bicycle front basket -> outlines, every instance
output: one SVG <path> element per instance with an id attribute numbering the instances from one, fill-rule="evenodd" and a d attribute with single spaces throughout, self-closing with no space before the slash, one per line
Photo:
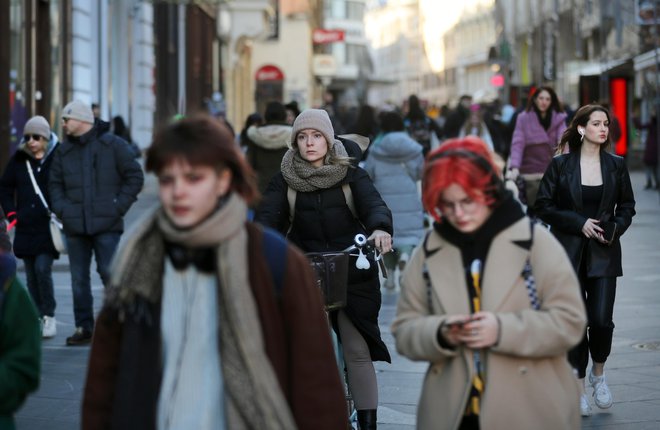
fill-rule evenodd
<path id="1" fill-rule="evenodd" d="M 317 253 L 307 253 L 306 255 L 309 260 L 317 278 L 317 284 L 323 293 L 326 310 L 333 310 L 341 308 L 346 305 L 347 294 L 348 266 L 349 259 L 348 254 L 339 252 L 319 252 Z"/>

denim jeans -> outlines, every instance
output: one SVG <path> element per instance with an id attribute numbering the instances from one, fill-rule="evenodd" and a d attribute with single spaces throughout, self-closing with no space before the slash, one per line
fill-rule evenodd
<path id="1" fill-rule="evenodd" d="M 53 317 L 56 305 L 54 294 L 52 274 L 52 268 L 54 257 L 50 254 L 46 253 L 23 258 L 25 269 L 28 290 L 37 309 L 40 317 L 46 316 Z"/>
<path id="2" fill-rule="evenodd" d="M 92 331 L 94 326 L 93 301 L 91 290 L 90 266 L 93 251 L 97 264 L 97 271 L 101 278 L 105 288 L 109 286 L 110 279 L 109 266 L 118 244 L 121 233 L 113 232 L 94 235 L 67 235 L 67 245 L 69 256 L 70 270 L 72 283 L 75 325 L 86 330 Z"/>

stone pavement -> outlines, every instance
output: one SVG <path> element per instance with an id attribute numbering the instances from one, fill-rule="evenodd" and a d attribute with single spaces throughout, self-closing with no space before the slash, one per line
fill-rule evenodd
<path id="1" fill-rule="evenodd" d="M 633 172 L 632 176 L 637 202 L 637 215 L 633 221 L 633 225 L 623 237 L 624 277 L 619 279 L 614 319 L 616 324 L 612 354 L 606 365 L 607 380 L 615 398 L 612 409 L 602 411 L 595 408 L 593 417 L 583 419 L 583 429 L 632 430 L 660 429 L 660 313 L 658 309 L 660 298 L 660 208 L 658 193 L 642 190 L 644 179 L 642 172 Z M 43 342 L 42 374 L 40 389 L 29 398 L 17 415 L 18 430 L 66 430 L 79 428 L 81 393 L 84 383 L 89 347 L 64 347 L 65 339 L 74 330 L 70 281 L 66 259 L 61 259 L 56 265 L 54 276 L 57 305 L 58 335 L 54 338 Z M 389 327 L 393 318 L 398 293 L 388 292 L 383 295 L 380 323 L 384 339 L 392 354 L 393 364 L 377 363 L 380 397 L 378 421 L 380 430 L 403 430 L 414 429 L 416 408 L 426 367 L 425 363 L 414 363 L 396 354 Z M 156 182 L 152 176 L 146 180 L 145 189 L 127 215 L 127 224 L 132 225 L 144 210 L 155 201 Z M 97 311 L 102 301 L 103 288 L 98 277 L 94 272 L 93 291 Z"/>

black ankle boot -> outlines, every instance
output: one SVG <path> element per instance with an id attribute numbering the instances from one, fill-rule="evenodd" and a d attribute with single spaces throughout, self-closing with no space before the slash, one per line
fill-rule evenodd
<path id="1" fill-rule="evenodd" d="M 359 427 L 360 430 L 377 430 L 377 409 L 371 410 L 358 410 L 357 415 Z"/>

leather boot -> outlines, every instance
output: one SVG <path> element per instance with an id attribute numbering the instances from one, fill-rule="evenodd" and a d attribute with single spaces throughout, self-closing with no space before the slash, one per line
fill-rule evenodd
<path id="1" fill-rule="evenodd" d="M 357 415 L 359 430 L 377 430 L 377 412 L 376 408 L 371 410 L 358 410 Z"/>

